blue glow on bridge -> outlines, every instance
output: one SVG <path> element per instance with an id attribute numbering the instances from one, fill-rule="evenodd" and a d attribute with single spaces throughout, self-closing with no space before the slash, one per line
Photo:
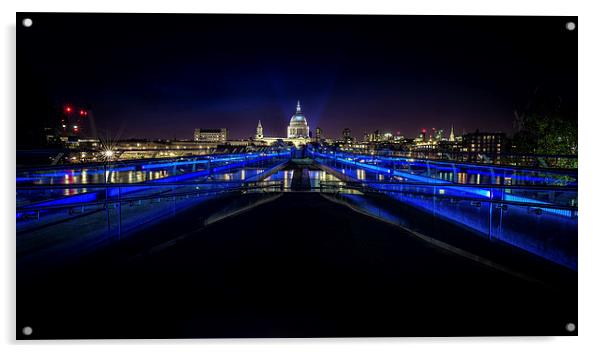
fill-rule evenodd
<path id="1" fill-rule="evenodd" d="M 325 153 L 308 148 L 308 154 L 318 162 L 345 174 L 348 178 L 385 194 L 392 198 L 441 218 L 467 227 L 488 238 L 500 240 L 571 268 L 576 268 L 576 255 L 573 251 L 573 242 L 576 243 L 577 211 L 568 207 L 558 207 L 556 195 L 550 196 L 529 190 L 529 185 L 519 186 L 514 189 L 500 185 L 481 186 L 477 184 L 461 184 L 440 178 L 433 171 L 458 171 L 457 166 L 462 165 L 466 174 L 472 173 L 493 175 L 503 170 L 513 172 L 508 175 L 514 180 L 533 177 L 530 181 L 545 182 L 554 182 L 556 177 L 544 178 L 528 170 L 522 170 L 518 175 L 512 168 L 475 166 L 465 163 L 428 162 L 406 158 L 378 157 L 345 153 Z M 248 180 L 260 180 L 291 159 L 292 153 L 288 149 L 276 152 L 252 153 L 195 157 L 154 161 L 135 161 L 113 166 L 78 166 L 79 170 L 71 165 L 68 170 L 45 172 L 17 177 L 17 182 L 35 182 L 45 175 L 54 176 L 71 176 L 79 174 L 85 169 L 87 174 L 104 174 L 103 183 L 78 184 L 73 187 L 76 195 L 59 195 L 50 188 L 46 196 L 53 198 L 30 203 L 17 208 L 17 220 L 40 209 L 48 213 L 86 203 L 119 203 L 122 196 L 160 197 L 179 188 L 194 187 L 194 182 L 202 183 L 213 177 L 219 177 L 228 171 L 256 167 L 257 173 Z M 158 170 L 171 170 L 170 173 L 162 173 L 160 178 L 124 185 L 115 186 L 105 183 L 107 172 L 123 171 Z M 240 187 L 248 176 L 243 175 L 239 182 L 221 184 L 215 181 L 205 191 Z M 366 180 L 366 175 L 379 178 Z M 568 195 L 560 195 L 561 200 L 565 200 Z M 43 194 L 44 184 L 39 189 Z M 177 185 L 187 181 L 192 183 Z M 553 175 L 554 171 L 544 173 Z"/>
<path id="2" fill-rule="evenodd" d="M 45 201 L 31 203 L 21 207 L 24 210 L 33 210 L 41 208 L 62 207 L 75 206 L 75 205 L 97 201 L 104 201 L 108 196 L 109 199 L 156 187 L 157 184 L 177 183 L 218 174 L 225 171 L 254 165 L 261 162 L 275 160 L 274 164 L 279 164 L 276 158 L 290 158 L 290 151 L 239 154 L 214 157 L 213 156 L 205 157 L 204 163 L 210 162 L 217 165 L 212 167 L 198 171 L 168 176 L 158 179 L 148 181 L 144 183 L 134 183 L 130 186 L 111 187 L 111 184 L 101 184 L 100 188 L 97 184 L 87 184 L 86 187 L 92 189 L 96 188 L 96 191 L 85 192 L 80 194 L 66 196 Z M 143 164 L 142 167 L 152 166 L 171 167 L 179 165 L 192 164 L 196 164 L 202 161 L 197 160 L 192 160 L 190 161 L 172 161 L 165 163 L 147 164 Z M 107 170 L 136 170 L 136 165 L 115 168 L 111 168 Z M 23 218 L 23 212 L 17 212 L 17 219 Z M 46 173 L 52 175 L 63 175 L 63 172 L 58 173 Z M 102 169 L 99 172 L 104 173 Z M 85 168 L 85 165 L 80 167 Z"/>
<path id="3" fill-rule="evenodd" d="M 460 185 L 429 176 L 418 175 L 384 166 L 378 158 L 340 153 L 324 153 L 310 149 L 309 154 L 318 161 L 346 175 L 349 179 L 384 193 L 390 197 L 454 223 L 463 225 L 490 239 L 497 239 L 573 269 L 577 269 L 576 254 L 577 224 L 577 211 L 557 206 L 553 203 L 510 193 L 515 191 L 503 185 L 486 187 Z M 389 176 L 390 181 L 384 183 L 379 180 L 366 180 L 353 177 L 356 173 L 346 173 L 347 166 L 354 170 L 364 170 Z M 505 201 L 517 203 L 498 207 L 493 206 Z M 523 185 L 518 190 L 529 190 L 529 185 Z M 410 159 L 401 159 L 405 162 L 413 165 Z M 566 191 L 573 194 L 576 198 L 576 191 Z M 472 201 L 458 201 L 467 198 Z M 417 164 L 426 165 L 421 160 Z M 497 169 L 512 170 L 506 167 Z M 402 178 L 403 182 L 395 178 Z"/>

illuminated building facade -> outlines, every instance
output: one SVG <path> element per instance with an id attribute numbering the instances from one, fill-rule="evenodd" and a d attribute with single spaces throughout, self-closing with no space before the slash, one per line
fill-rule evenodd
<path id="1" fill-rule="evenodd" d="M 227 141 L 228 133 L 226 128 L 214 129 L 204 129 L 198 128 L 194 130 L 194 141 L 211 142 L 225 143 Z"/>
<path id="2" fill-rule="evenodd" d="M 263 134 L 263 128 L 261 124 L 261 122 L 259 119 L 258 124 L 256 130 L 255 139 L 258 140 L 262 139 L 264 137 Z"/>
<path id="3" fill-rule="evenodd" d="M 481 154 L 488 155 L 494 159 L 502 152 L 506 137 L 504 133 L 496 133 L 480 132 L 477 130 L 476 132 L 467 134 L 463 136 L 463 151 L 469 153 L 469 155 L 476 155 Z"/>
<path id="4" fill-rule="evenodd" d="M 380 142 L 383 138 L 383 137 L 379 130 L 375 130 L 374 132 L 370 133 L 365 133 L 364 136 L 364 142 Z"/>
<path id="5" fill-rule="evenodd" d="M 451 142 L 455 142 L 456 138 L 455 140 L 454 129 L 453 125 L 452 123 L 449 139 L 447 139 Z"/>
<path id="6" fill-rule="evenodd" d="M 309 127 L 306 119 L 301 110 L 300 100 L 299 102 L 298 100 L 295 114 L 291 117 L 289 125 L 287 131 L 287 138 L 291 139 L 292 138 L 300 138 L 305 139 L 309 138 Z"/>
<path id="7" fill-rule="evenodd" d="M 254 139 L 254 140 L 268 144 L 279 143 L 291 143 L 297 146 L 305 145 L 310 142 L 310 130 L 306 118 L 302 112 L 300 101 L 298 101 L 295 112 L 291 118 L 287 130 L 286 137 L 266 137 L 263 133 L 263 127 L 259 120 Z"/>

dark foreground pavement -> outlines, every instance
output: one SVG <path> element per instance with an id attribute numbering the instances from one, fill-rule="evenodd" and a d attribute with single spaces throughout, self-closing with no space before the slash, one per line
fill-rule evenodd
<path id="1" fill-rule="evenodd" d="M 29 325 L 34 329 L 31 338 L 173 338 L 196 337 L 274 337 L 452 335 L 564 335 L 567 322 L 576 322 L 577 301 L 575 288 L 557 289 L 520 279 L 430 245 L 392 226 L 355 212 L 342 205 L 333 203 L 314 193 L 291 193 L 239 215 L 196 230 L 191 226 L 194 213 L 188 213 L 184 219 L 155 227 L 148 232 L 173 232 L 174 236 L 189 233 L 186 237 L 134 260 L 120 252 L 83 263 L 76 267 L 47 275 L 44 280 L 31 283 L 18 277 L 17 328 Z"/>

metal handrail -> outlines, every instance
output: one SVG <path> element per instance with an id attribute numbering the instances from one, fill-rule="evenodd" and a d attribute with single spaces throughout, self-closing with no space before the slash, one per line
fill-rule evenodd
<path id="1" fill-rule="evenodd" d="M 489 184 L 462 184 L 449 182 L 443 183 L 416 182 L 402 181 L 395 182 L 395 181 L 338 181 L 324 181 L 320 184 L 327 184 L 345 183 L 349 185 L 362 185 L 371 184 L 398 185 L 440 187 L 459 187 L 472 188 L 495 189 L 509 189 L 528 190 L 573 191 L 577 192 L 579 187 L 571 186 L 549 185 L 519 185 Z M 440 178 L 435 180 L 441 180 Z"/>
<path id="2" fill-rule="evenodd" d="M 315 152 L 326 154 L 333 152 L 339 155 L 347 154 L 357 156 L 362 156 L 380 158 L 397 159 L 410 159 L 414 161 L 427 163 L 446 163 L 458 165 L 464 165 L 472 167 L 487 168 L 505 168 L 521 170 L 526 170 L 542 172 L 551 172 L 563 174 L 576 174 L 578 169 L 572 168 L 549 168 L 533 166 L 525 166 L 501 164 L 489 163 L 480 163 L 460 160 L 444 159 L 436 159 L 405 156 L 400 156 L 381 154 L 376 153 L 372 154 L 367 152 L 340 151 L 329 149 L 320 149 L 318 150 L 310 150 L 310 153 Z M 533 155 L 528 155 L 528 157 L 536 157 Z M 523 155 L 515 155 L 519 157 Z M 539 157 L 543 158 L 545 155 Z M 556 157 L 548 156 L 552 158 Z"/>
<path id="3" fill-rule="evenodd" d="M 33 213 L 45 210 L 70 209 L 85 206 L 94 206 L 137 201 L 142 200 L 155 199 L 165 197 L 169 198 L 181 196 L 205 194 L 217 194 L 254 190 L 258 189 L 273 188 L 283 189 L 283 182 L 274 181 L 267 185 L 250 185 L 211 190 L 203 189 L 179 192 L 174 192 L 174 188 L 152 195 L 119 197 L 118 199 L 111 199 L 111 198 L 99 201 L 80 202 L 76 202 L 65 205 L 46 205 L 37 207 L 34 205 L 24 205 L 16 208 L 16 212 L 29 212 Z M 116 186 L 113 184 L 107 184 L 109 188 L 115 188 L 126 187 L 124 186 Z M 123 184 L 130 188 L 132 184 Z"/>
<path id="4" fill-rule="evenodd" d="M 80 189 L 84 188 L 97 189 L 123 187 L 134 187 L 147 188 L 169 186 L 195 186 L 204 185 L 237 184 L 249 184 L 272 183 L 280 183 L 277 181 L 258 181 L 254 182 L 236 181 L 213 181 L 211 182 L 156 182 L 152 183 L 150 182 L 128 183 L 89 183 L 81 184 L 83 183 L 73 184 L 42 184 L 20 185 L 16 185 L 16 190 L 58 189 Z"/>
<path id="5" fill-rule="evenodd" d="M 477 198 L 464 196 L 440 194 L 435 194 L 431 192 L 424 192 L 412 190 L 379 189 L 364 185 L 335 185 L 331 186 L 327 184 L 325 187 L 335 189 L 347 189 L 359 191 L 366 194 L 385 194 L 389 193 L 406 194 L 424 196 L 431 198 L 457 200 L 476 202 L 483 202 L 488 203 L 513 205 L 530 207 L 542 209 L 544 208 L 555 209 L 560 209 L 574 211 L 578 211 L 578 207 L 574 206 L 554 204 L 507 200 L 495 198 Z M 434 188 L 441 186 L 436 184 L 428 184 L 429 187 Z M 322 187 L 320 192 L 324 192 L 323 187 Z M 335 191 L 335 193 L 339 193 L 339 191 Z"/>

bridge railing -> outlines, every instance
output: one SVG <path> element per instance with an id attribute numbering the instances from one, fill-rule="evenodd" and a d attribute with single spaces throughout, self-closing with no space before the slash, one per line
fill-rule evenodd
<path id="1" fill-rule="evenodd" d="M 58 185 L 56 184 L 17 186 L 17 221 L 25 221 L 33 219 L 40 220 L 41 217 L 66 210 L 68 215 L 99 207 L 103 209 L 115 207 L 115 205 L 148 200 L 159 202 L 163 200 L 175 200 L 179 198 L 199 197 L 230 192 L 264 192 L 279 191 L 283 189 L 283 181 L 258 181 L 254 182 L 236 181 L 188 182 L 142 183 L 137 184 L 119 183 Z M 76 197 L 67 195 L 72 192 Z"/>
<path id="2" fill-rule="evenodd" d="M 474 185 L 416 183 L 381 182 L 356 182 L 321 182 L 322 192 L 330 193 L 376 216 L 407 227 L 421 229 L 435 237 L 439 236 L 438 232 L 445 232 L 444 228 L 429 228 L 428 221 L 422 224 L 417 224 L 418 220 L 430 217 L 457 225 L 491 241 L 501 241 L 575 270 L 577 266 L 577 247 L 578 209 L 574 201 L 577 197 L 577 189 L 572 187 L 480 185 L 477 190 Z M 374 202 L 370 197 L 381 195 L 392 201 Z M 421 216 L 415 217 L 407 210 L 415 210 Z"/>
<path id="3" fill-rule="evenodd" d="M 129 183 L 147 181 L 195 173 L 205 173 L 210 174 L 227 168 L 249 166 L 254 166 L 258 168 L 264 168 L 278 161 L 284 161 L 290 159 L 291 151 L 284 149 L 265 150 L 267 151 L 232 154 L 226 154 L 191 156 L 172 158 L 162 158 L 120 161 L 108 161 L 101 163 L 94 163 L 18 168 L 16 175 L 17 184 L 25 185 L 39 183 L 58 183 L 62 184 L 85 183 L 125 182 Z"/>
<path id="4" fill-rule="evenodd" d="M 109 198 L 118 190 L 123 194 L 139 194 L 145 190 L 157 190 L 161 185 L 166 186 L 187 182 L 201 184 L 207 181 L 235 181 L 240 182 L 260 180 L 272 170 L 289 160 L 290 153 L 282 152 L 235 155 L 225 155 L 218 158 L 206 159 L 190 158 L 186 159 L 145 161 L 140 164 L 123 164 L 99 166 L 95 165 L 87 165 L 78 170 L 42 171 L 35 170 L 28 178 L 17 176 L 17 208 L 24 207 L 30 208 L 57 205 L 69 205 L 92 202 Z M 145 173 L 143 178 L 135 177 L 141 173 Z M 123 185 L 120 189 L 109 185 Z"/>
<path id="5" fill-rule="evenodd" d="M 376 150 L 372 149 L 349 148 L 340 152 L 388 157 L 404 158 L 448 162 L 465 162 L 475 164 L 510 165 L 517 167 L 534 168 L 564 169 L 573 170 L 577 168 L 578 164 L 578 155 L 560 155 L 540 154 L 518 153 L 491 153 L 436 150 L 420 150 L 408 151 L 385 149 Z"/>
<path id="6" fill-rule="evenodd" d="M 565 209 L 577 212 L 578 189 L 574 187 L 563 187 L 544 185 L 512 185 L 482 184 L 476 185 L 468 184 L 413 182 L 387 181 L 358 181 L 334 182 L 322 181 L 319 188 L 326 192 L 350 190 L 355 190 L 365 192 L 378 192 L 410 194 L 420 196 L 435 196 L 439 198 L 475 201 L 490 201 L 505 204 L 512 204 L 554 209 Z"/>
<path id="7" fill-rule="evenodd" d="M 484 183 L 496 184 L 551 185 L 577 185 L 577 169 L 562 169 L 530 168 L 507 165 L 488 165 L 457 161 L 438 161 L 410 158 L 359 154 L 320 149 L 310 149 L 308 153 L 321 163 L 337 169 L 363 169 L 371 173 L 389 175 L 404 178 L 408 181 L 429 181 L 438 182 L 434 179 L 452 182 L 477 184 Z"/>
<path id="8" fill-rule="evenodd" d="M 88 189 L 80 199 L 62 203 L 53 198 L 51 202 L 25 203 L 17 206 L 17 256 L 19 263 L 26 263 L 43 261 L 60 262 L 61 258 L 84 253 L 99 246 L 116 241 L 132 233 L 144 231 L 158 221 L 165 220 L 207 202 L 216 202 L 230 196 L 237 196 L 226 204 L 239 203 L 243 194 L 247 195 L 246 200 L 265 197 L 262 195 L 283 192 L 283 181 L 233 182 L 222 181 L 220 182 L 177 182 L 157 184 L 115 184 L 89 185 L 83 184 L 74 186 Z M 33 194 L 61 192 L 72 189 L 73 185 L 34 185 L 17 187 L 17 195 L 26 194 L 28 198 Z M 212 207 L 200 208 L 194 217 L 202 217 L 219 210 Z"/>

